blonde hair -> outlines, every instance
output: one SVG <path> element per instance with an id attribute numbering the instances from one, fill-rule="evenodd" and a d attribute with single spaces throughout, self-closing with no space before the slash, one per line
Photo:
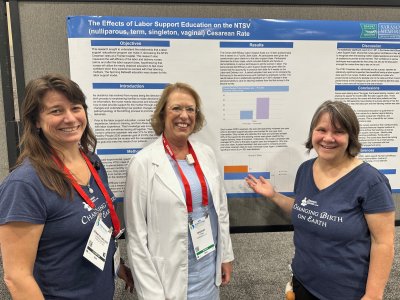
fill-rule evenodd
<path id="1" fill-rule="evenodd" d="M 151 125 L 156 135 L 161 135 L 165 128 L 165 108 L 169 97 L 172 92 L 177 91 L 181 91 L 190 95 L 194 98 L 197 110 L 196 117 L 195 127 L 194 128 L 193 133 L 200 131 L 205 124 L 205 118 L 201 108 L 201 101 L 200 97 L 196 91 L 189 85 L 185 83 L 178 82 L 173 84 L 168 84 L 164 89 L 157 104 L 154 112 L 151 118 Z"/>

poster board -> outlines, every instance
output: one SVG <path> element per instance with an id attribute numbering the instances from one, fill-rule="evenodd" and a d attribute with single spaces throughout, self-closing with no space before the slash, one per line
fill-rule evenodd
<path id="1" fill-rule="evenodd" d="M 187 82 L 196 88 L 203 100 L 203 108 L 207 121 L 207 126 L 193 137 L 212 146 L 218 158 L 230 206 L 240 203 L 250 212 L 244 219 L 254 221 L 254 209 L 265 200 L 248 188 L 243 179 L 249 173 L 269 179 L 277 190 L 289 196 L 293 195 L 293 184 L 297 168 L 305 160 L 316 156 L 314 152 L 307 153 L 304 144 L 308 134 L 310 120 L 316 108 L 327 99 L 344 101 L 352 106 L 358 116 L 361 126 L 360 140 L 363 145 L 360 158 L 370 163 L 389 178 L 394 193 L 400 192 L 399 159 L 398 149 L 399 141 L 400 97 L 400 23 L 389 22 L 254 19 L 131 17 L 90 16 L 69 16 L 67 20 L 71 74 L 72 78 L 79 83 L 87 96 L 92 125 L 98 139 L 98 153 L 107 169 L 111 188 L 122 202 L 126 168 L 131 156 L 156 139 L 150 124 L 150 118 L 162 90 L 167 83 Z"/>
<path id="2" fill-rule="evenodd" d="M 68 46 L 65 21 L 67 16 L 80 15 L 89 15 L 144 16 L 176 17 L 225 18 L 255 18 L 313 20 L 364 20 L 387 21 L 397 20 L 400 13 L 400 7 L 369 6 L 369 3 L 362 7 L 359 1 L 352 6 L 347 6 L 348 2 L 344 3 L 328 3 L 331 5 L 295 5 L 281 5 L 277 2 L 269 4 L 262 3 L 253 5 L 238 3 L 234 5 L 226 4 L 217 5 L 204 3 L 204 4 L 177 3 L 165 4 L 128 1 L 107 3 L 94 1 L 89 2 L 85 1 L 68 2 L 56 1 L 13 1 L 11 5 L 14 33 L 14 47 L 18 55 L 16 69 L 17 80 L 22 87 L 25 82 L 49 72 L 57 72 L 69 74 L 69 61 Z M 263 230 L 275 230 L 281 224 L 289 224 L 288 220 L 283 217 L 277 209 L 261 199 L 256 199 L 251 210 L 247 205 L 247 198 L 242 198 L 230 204 L 231 224 L 234 228 L 250 226 L 254 231 L 257 226 Z M 399 194 L 394 194 L 395 201 L 399 204 Z M 396 214 L 396 220 L 400 217 L 399 208 Z M 23 95 L 23 89 L 18 89 L 19 95 Z"/>

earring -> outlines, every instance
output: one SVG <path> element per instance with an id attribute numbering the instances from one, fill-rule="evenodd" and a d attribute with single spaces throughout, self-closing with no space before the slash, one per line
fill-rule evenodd
<path id="1" fill-rule="evenodd" d="M 36 133 L 39 134 L 40 134 L 41 130 L 41 128 L 36 128 Z"/>

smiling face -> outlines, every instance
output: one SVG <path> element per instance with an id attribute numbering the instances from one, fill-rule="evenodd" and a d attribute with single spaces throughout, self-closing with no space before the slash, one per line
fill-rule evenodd
<path id="1" fill-rule="evenodd" d="M 168 141 L 173 144 L 180 145 L 187 142 L 189 135 L 192 133 L 195 126 L 196 118 L 196 104 L 195 99 L 189 94 L 182 90 L 175 90 L 169 95 L 168 100 L 165 107 L 165 124 L 164 133 Z M 193 113 L 192 109 L 195 110 Z"/>
<path id="2" fill-rule="evenodd" d="M 347 150 L 349 143 L 349 136 L 347 132 L 337 123 L 335 127 L 332 123 L 329 113 L 325 112 L 320 117 L 312 133 L 312 145 L 318 155 L 318 158 L 327 162 L 332 163 L 338 163 L 338 164 L 349 157 Z"/>
<path id="3" fill-rule="evenodd" d="M 83 133 L 87 125 L 87 120 L 85 110 L 81 104 L 73 103 L 61 93 L 53 90 L 51 90 L 45 94 L 42 100 L 42 106 L 36 126 L 36 127 L 41 129 L 44 135 L 52 147 L 61 150 L 65 149 L 67 150 L 71 147 L 76 147 L 81 139 Z"/>

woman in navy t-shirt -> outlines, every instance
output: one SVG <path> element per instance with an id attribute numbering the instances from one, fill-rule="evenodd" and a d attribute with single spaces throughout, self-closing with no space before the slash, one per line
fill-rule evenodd
<path id="1" fill-rule="evenodd" d="M 289 198 L 275 191 L 272 185 L 262 177 L 258 179 L 250 175 L 246 179 L 249 186 L 256 192 L 269 198 L 291 216 L 294 229 L 295 254 L 292 262 L 293 280 L 293 287 L 297 300 L 308 299 L 340 299 L 353 300 L 382 299 L 385 287 L 389 276 L 394 254 L 394 230 L 395 208 L 388 179 L 372 166 L 357 157 L 361 147 L 358 137 L 359 133 L 359 125 L 356 115 L 350 106 L 340 101 L 326 101 L 318 108 L 313 117 L 306 146 L 309 150 L 314 149 L 318 156 L 305 162 L 298 169 L 294 186 L 295 198 Z"/>
<path id="2" fill-rule="evenodd" d="M 109 187 L 105 170 L 100 160 L 94 153 L 96 139 L 88 123 L 85 97 L 78 85 L 66 77 L 54 73 L 31 81 L 27 86 L 25 99 L 22 108 L 23 133 L 21 141 L 21 151 L 16 167 L 0 186 L 0 241 L 5 281 L 13 299 L 113 299 L 114 289 L 114 270 L 133 290 L 133 282 L 130 270 L 123 263 L 114 265 L 113 258 L 116 252 L 116 245 L 114 241 L 120 230 L 120 225 L 113 206 L 114 197 Z M 90 239 L 91 233 L 99 239 Z"/>

